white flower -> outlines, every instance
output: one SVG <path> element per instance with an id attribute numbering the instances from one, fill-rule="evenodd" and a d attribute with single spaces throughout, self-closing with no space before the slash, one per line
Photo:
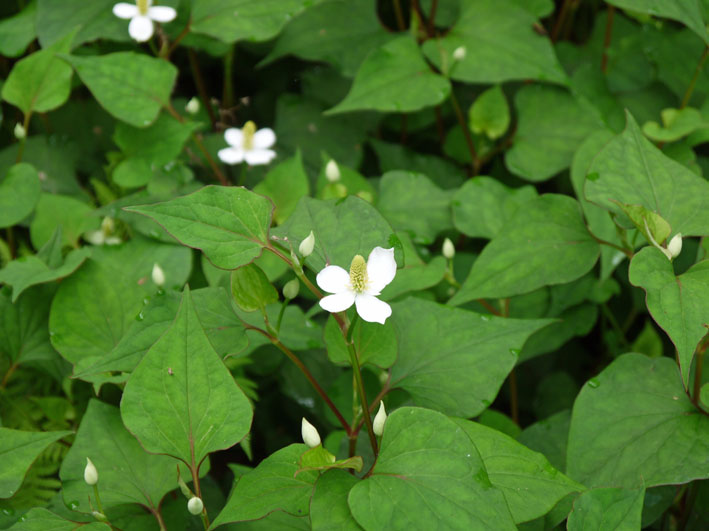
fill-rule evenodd
<path id="1" fill-rule="evenodd" d="M 316 428 L 311 424 L 303 417 L 301 425 L 301 433 L 304 443 L 311 448 L 315 448 L 321 444 L 321 440 L 318 432 Z"/>
<path id="2" fill-rule="evenodd" d="M 445 238 L 442 247 L 442 253 L 445 258 L 449 260 L 455 257 L 455 247 L 453 243 L 449 238 Z"/>
<path id="3" fill-rule="evenodd" d="M 110 217 L 105 217 L 101 224 L 101 229 L 86 232 L 83 236 L 85 240 L 94 245 L 109 245 L 109 246 L 122 244 L 122 239 L 114 233 L 116 229 L 114 220 Z"/>
<path id="4" fill-rule="evenodd" d="M 192 97 L 187 103 L 185 106 L 185 109 L 187 113 L 194 115 L 198 113 L 200 109 L 200 102 L 198 98 L 196 97 Z"/>
<path id="5" fill-rule="evenodd" d="M 152 0 L 136 0 L 135 5 L 123 2 L 114 5 L 113 10 L 114 15 L 122 19 L 130 19 L 128 30 L 131 37 L 139 42 L 143 42 L 147 41 L 152 37 L 154 30 L 154 26 L 153 21 L 157 22 L 166 23 L 175 19 L 177 15 L 176 11 L 172 7 L 164 6 L 152 6 Z"/>
<path id="6" fill-rule="evenodd" d="M 326 164 L 325 174 L 328 181 L 332 183 L 339 181 L 341 177 L 341 175 L 338 164 L 332 159 Z"/>
<path id="7" fill-rule="evenodd" d="M 394 248 L 386 249 L 376 246 L 371 252 L 366 263 L 361 255 L 356 255 L 352 260 L 349 274 L 341 267 L 334 265 L 329 265 L 319 272 L 316 278 L 318 286 L 325 291 L 332 294 L 321 299 L 319 303 L 322 308 L 331 313 L 344 311 L 354 304 L 360 317 L 368 322 L 377 322 L 383 325 L 392 312 L 391 307 L 386 303 L 376 298 L 384 287 L 388 285 L 395 277 L 397 267 L 394 257 Z"/>
<path id="8" fill-rule="evenodd" d="M 452 55 L 454 60 L 456 61 L 460 61 L 464 59 L 467 53 L 466 47 L 464 46 L 459 46 L 454 50 Z"/>
<path id="9" fill-rule="evenodd" d="M 236 164 L 244 161 L 250 165 L 257 165 L 268 164 L 277 154 L 269 148 L 275 143 L 276 139 L 274 131 L 268 128 L 257 130 L 254 122 L 248 121 L 242 129 L 234 128 L 227 129 L 224 134 L 225 140 L 230 146 L 230 147 L 219 150 L 218 155 L 221 160 L 228 164 Z"/>
<path id="10" fill-rule="evenodd" d="M 194 496 L 189 499 L 187 504 L 188 512 L 193 515 L 199 515 L 202 511 L 204 506 L 202 500 L 198 497 Z"/>
<path id="11" fill-rule="evenodd" d="M 299 251 L 303 258 L 306 258 L 311 255 L 314 249 L 315 239 L 313 231 L 311 230 L 308 236 L 303 240 L 301 242 L 299 246 Z"/>
<path id="12" fill-rule="evenodd" d="M 18 122 L 17 122 L 14 128 L 14 135 L 17 140 L 22 140 L 26 138 L 26 131 L 22 123 Z"/>
<path id="13" fill-rule="evenodd" d="M 373 421 L 373 430 L 376 436 L 380 436 L 382 435 L 387 416 L 383 401 L 380 401 L 380 406 L 378 411 Z"/>
<path id="14" fill-rule="evenodd" d="M 90 486 L 96 485 L 98 481 L 98 473 L 96 467 L 92 462 L 87 456 L 87 463 L 84 472 L 84 479 L 86 483 Z"/>
<path id="15" fill-rule="evenodd" d="M 163 286 L 165 282 L 165 275 L 163 269 L 155 262 L 152 271 L 151 276 L 153 283 L 159 287 Z"/>

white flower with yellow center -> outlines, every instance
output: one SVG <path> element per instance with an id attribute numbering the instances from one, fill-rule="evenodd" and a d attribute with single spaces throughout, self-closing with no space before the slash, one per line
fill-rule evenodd
<path id="1" fill-rule="evenodd" d="M 248 121 L 242 129 L 234 128 L 230 128 L 226 130 L 224 136 L 226 141 L 230 147 L 222 149 L 218 152 L 218 156 L 224 163 L 231 164 L 237 164 L 243 161 L 252 166 L 257 165 L 268 164 L 276 155 L 275 151 L 268 149 L 275 143 L 276 139 L 274 131 L 269 128 L 264 128 L 256 131 L 256 124 L 252 121 Z"/>
<path id="2" fill-rule="evenodd" d="M 138 42 L 143 42 L 147 41 L 152 37 L 154 30 L 154 22 L 166 23 L 175 19 L 177 15 L 176 10 L 171 7 L 165 6 L 152 6 L 152 0 L 136 0 L 135 5 L 123 2 L 114 5 L 113 10 L 114 15 L 122 19 L 130 19 L 128 30 L 131 37 Z"/>
<path id="3" fill-rule="evenodd" d="M 390 305 L 377 298 L 383 288 L 389 284 L 395 277 L 397 266 L 394 257 L 394 248 L 386 249 L 376 246 L 371 252 L 366 263 L 362 255 L 356 255 L 352 260 L 349 273 L 341 267 L 334 265 L 329 265 L 319 272 L 316 278 L 318 286 L 325 291 L 332 294 L 321 299 L 319 303 L 322 308 L 331 313 L 344 311 L 354 304 L 360 317 L 367 322 L 377 322 L 383 325 L 392 312 Z"/>

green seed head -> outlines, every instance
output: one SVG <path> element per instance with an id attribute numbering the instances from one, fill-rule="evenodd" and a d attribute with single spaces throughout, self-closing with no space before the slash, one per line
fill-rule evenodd
<path id="1" fill-rule="evenodd" d="M 256 131 L 256 125 L 253 121 L 249 121 L 244 124 L 242 130 L 243 138 L 242 143 L 244 150 L 251 150 L 253 147 L 253 137 Z"/>
<path id="2" fill-rule="evenodd" d="M 368 282 L 367 269 L 365 259 L 360 255 L 356 255 L 351 262 L 350 271 L 350 280 L 353 290 L 358 293 L 363 293 Z"/>
<path id="3" fill-rule="evenodd" d="M 146 15 L 148 11 L 149 5 L 149 0 L 136 0 L 136 4 L 140 15 Z"/>

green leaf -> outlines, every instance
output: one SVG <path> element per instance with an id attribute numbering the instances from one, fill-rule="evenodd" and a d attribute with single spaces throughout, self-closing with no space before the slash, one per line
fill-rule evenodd
<path id="1" fill-rule="evenodd" d="M 148 452 L 165 453 L 185 462 L 195 472 L 209 453 L 230 448 L 244 438 L 250 430 L 252 411 L 249 402 L 209 342 L 195 312 L 189 290 L 185 288 L 180 309 L 173 325 L 151 348 L 133 372 L 125 388 L 121 403 L 121 414 L 124 424 L 138 439 Z"/>
<path id="2" fill-rule="evenodd" d="M 507 101 L 500 85 L 497 85 L 488 89 L 478 96 L 472 106 L 470 107 L 468 116 L 469 126 L 473 133 L 478 134 L 485 134 L 489 138 L 493 140 L 501 137 L 505 132 L 509 126 L 510 120 L 510 113 Z"/>
<path id="3" fill-rule="evenodd" d="M 397 342 L 396 335 L 393 325 L 387 322 L 383 325 L 376 323 L 368 323 L 361 320 L 357 320 L 352 336 L 358 355 L 360 364 L 369 363 L 384 369 L 390 367 L 397 358 Z M 327 349 L 328 358 L 334 363 L 350 365 L 350 357 L 346 342 L 338 325 L 334 318 L 330 317 L 326 324 L 324 332 L 324 339 Z"/>
<path id="4" fill-rule="evenodd" d="M 661 114 L 662 122 L 662 126 L 656 122 L 652 121 L 645 123 L 642 128 L 643 133 L 652 140 L 658 142 L 673 142 L 682 138 L 699 129 L 708 125 L 699 110 L 688 107 L 681 109 L 668 108 L 662 110 Z"/>
<path id="5" fill-rule="evenodd" d="M 553 467 L 542 454 L 532 451 L 505 434 L 477 423 L 461 419 L 454 420 L 469 436 L 480 453 L 492 485 L 503 492 L 514 521 L 518 524 L 546 515 L 563 497 L 571 493 L 586 490 L 583 486 L 570 479 Z"/>
<path id="6" fill-rule="evenodd" d="M 526 339 L 535 331 L 549 324 L 552 320 L 529 320 L 505 319 L 453 308 L 415 298 L 393 304 L 392 318 L 396 327 L 398 343 L 398 358 L 391 370 L 391 388 L 401 387 L 410 393 L 416 405 L 434 408 L 447 414 L 468 417 L 477 415 L 490 405 L 508 374 L 515 364 Z"/>
<path id="7" fill-rule="evenodd" d="M 113 140 L 128 158 L 137 158 L 156 165 L 165 165 L 175 160 L 180 154 L 184 144 L 199 125 L 195 122 L 181 122 L 167 114 L 161 114 L 153 124 L 145 128 L 135 127 L 119 121 L 116 125 Z"/>
<path id="8" fill-rule="evenodd" d="M 0 498 L 8 498 L 14 495 L 20 486 L 27 471 L 41 452 L 52 443 L 73 433 L 69 431 L 57 431 L 43 432 L 23 431 L 0 427 L 0 456 L 5 464 L 0 470 Z"/>
<path id="9" fill-rule="evenodd" d="M 401 36 L 390 41 L 370 53 L 359 68 L 350 91 L 343 101 L 325 113 L 329 115 L 356 110 L 374 110 L 382 112 L 411 112 L 442 103 L 449 95 L 451 89 L 450 82 L 442 76 L 433 72 L 426 63 L 415 41 L 409 36 Z"/>
<path id="10" fill-rule="evenodd" d="M 251 262 L 261 254 L 263 247 L 268 246 L 268 236 L 273 206 L 268 199 L 241 187 L 206 186 L 194 193 L 158 204 L 126 207 L 126 211 L 139 213 L 148 216 L 159 224 L 169 233 L 184 245 L 202 250 L 213 265 L 225 269 L 234 269 Z"/>
<path id="11" fill-rule="evenodd" d="M 265 459 L 254 469 L 241 477 L 233 488 L 230 496 L 224 508 L 211 525 L 215 528 L 226 523 L 254 520 L 261 518 L 274 511 L 282 511 L 292 515 L 303 516 L 308 514 L 313 487 L 320 474 L 315 471 L 306 471 L 296 475 L 299 467 L 298 462 L 300 457 L 307 448 L 304 444 L 292 444 L 275 452 Z"/>
<path id="12" fill-rule="evenodd" d="M 544 285 L 567 283 L 579 278 L 589 271 L 596 262 L 599 254 L 599 245 L 590 235 L 581 218 L 578 202 L 569 197 L 555 194 L 547 194 L 526 202 L 512 217 L 486 246 L 475 262 L 471 271 L 462 288 L 449 302 L 454 305 L 481 298 L 501 298 L 530 292 Z"/>
<path id="13" fill-rule="evenodd" d="M 568 79 L 558 62 L 549 39 L 536 33 L 533 28 L 537 17 L 512 0 L 461 0 L 461 15 L 457 22 L 444 38 L 427 40 L 423 48 L 426 55 L 442 72 L 449 72 L 452 79 L 470 83 L 499 83 L 503 81 L 533 79 L 565 84 Z M 452 57 L 453 51 L 461 46 L 465 47 L 466 53 L 462 60 L 454 61 Z"/>
<path id="14" fill-rule="evenodd" d="M 275 37 L 286 23 L 311 3 L 309 0 L 263 0 L 256 2 L 249 0 L 194 0 L 192 8 L 192 16 L 191 31 L 208 35 L 229 43 L 241 40 L 258 41 L 264 41 Z"/>
<path id="15" fill-rule="evenodd" d="M 103 506 L 107 508 L 128 503 L 138 503 L 153 511 L 157 511 L 164 495 L 177 487 L 177 473 L 174 460 L 167 456 L 147 453 L 133 435 L 124 427 L 118 408 L 92 398 L 83 417 L 74 441 L 61 466 L 60 475 L 65 503 L 72 504 L 72 510 L 88 513 L 92 511 L 87 497 L 93 494 L 92 489 L 84 482 L 84 472 L 87 456 L 93 462 L 98 472 L 98 485 Z M 180 473 L 184 478 L 188 471 L 183 465 Z"/>
<path id="16" fill-rule="evenodd" d="M 37 10 L 37 1 L 32 1 L 20 12 L 11 17 L 6 18 L 0 21 L 0 54 L 9 57 L 19 57 L 24 53 L 28 46 L 34 39 L 36 35 L 35 26 L 35 18 Z"/>
<path id="17" fill-rule="evenodd" d="M 120 41 L 129 41 L 130 37 L 127 31 L 127 22 L 116 17 L 112 12 L 112 7 L 117 3 L 113 0 L 93 0 L 89 3 L 82 0 L 64 0 L 60 3 L 50 0 L 38 0 L 37 17 L 36 24 L 38 37 L 41 44 L 45 48 L 76 29 L 76 33 L 72 45 L 76 47 L 83 43 L 101 38 Z"/>
<path id="18" fill-rule="evenodd" d="M 258 310 L 265 311 L 267 305 L 277 302 L 279 297 L 277 291 L 269 281 L 264 272 L 255 264 L 247 264 L 232 271 L 231 276 L 231 293 L 237 305 L 244 311 L 251 312 Z"/>
<path id="19" fill-rule="evenodd" d="M 388 242 L 394 231 L 378 211 L 368 202 L 356 197 L 348 196 L 344 201 L 322 200 L 305 197 L 301 199 L 292 215 L 283 225 L 272 231 L 279 238 L 287 237 L 294 250 L 298 249 L 301 241 L 307 237 L 312 229 L 315 237 L 315 249 L 305 262 L 312 270 L 318 272 L 328 264 L 333 264 L 348 268 L 354 256 L 358 254 L 367 257 L 375 246 L 389 247 Z"/>
<path id="20" fill-rule="evenodd" d="M 147 127 L 155 121 L 162 107 L 170 105 L 170 95 L 177 76 L 177 68 L 168 61 L 132 52 L 117 52 L 98 56 L 62 56 L 65 61 L 72 65 L 81 79 L 104 109 L 116 118 L 136 127 Z"/>
<path id="21" fill-rule="evenodd" d="M 358 479 L 344 471 L 332 470 L 321 475 L 316 481 L 310 504 L 310 518 L 313 531 L 333 531 L 337 530 L 350 531 L 357 531 L 361 529 L 352 516 L 347 503 L 348 494 L 352 487 L 358 483 Z"/>
<path id="22" fill-rule="evenodd" d="M 709 182 L 693 173 L 684 166 L 668 158 L 643 136 L 633 117 L 628 112 L 626 129 L 607 144 L 598 154 L 589 168 L 585 188 L 585 198 L 614 213 L 622 212 L 617 202 L 642 206 L 658 214 L 670 224 L 673 233 L 681 232 L 684 236 L 709 234 Z"/>
<path id="23" fill-rule="evenodd" d="M 330 469 L 351 469 L 357 472 L 361 472 L 363 467 L 363 459 L 359 456 L 355 456 L 339 460 L 336 460 L 335 455 L 331 453 L 321 445 L 309 449 L 302 454 L 299 463 L 299 469 L 297 474 L 307 471 L 326 471 Z"/>
<path id="24" fill-rule="evenodd" d="M 78 248 L 78 241 L 82 234 L 89 230 L 99 228 L 99 218 L 92 216 L 93 209 L 85 203 L 68 196 L 43 193 L 40 197 L 35 210 L 35 214 L 30 226 L 30 235 L 33 246 L 39 248 L 46 244 L 52 237 L 58 225 L 62 227 L 62 244 Z"/>
<path id="25" fill-rule="evenodd" d="M 630 205 L 619 203 L 620 207 L 630 220 L 632 224 L 646 239 L 648 243 L 656 242 L 661 244 L 671 233 L 671 229 L 667 221 L 657 214 L 648 210 L 644 207 L 640 205 Z M 622 220 L 615 219 L 617 223 L 621 224 Z"/>
<path id="26" fill-rule="evenodd" d="M 414 263 L 411 259 L 411 253 L 407 252 L 406 257 L 407 263 L 404 267 L 399 269 L 392 283 L 388 285 L 382 297 L 386 300 L 393 300 L 403 294 L 414 291 L 420 291 L 437 285 L 444 277 L 448 267 L 446 259 L 442 256 L 434 256 L 432 260 L 428 263 L 422 261 Z"/>
<path id="27" fill-rule="evenodd" d="M 641 528 L 641 520 L 645 491 L 644 487 L 633 491 L 614 488 L 593 489 L 581 494 L 574 502 L 573 511 L 569 514 L 567 530 L 572 531 L 581 531 L 589 529 L 613 529 L 617 531 L 633 531 Z"/>
<path id="28" fill-rule="evenodd" d="M 64 104 L 70 95 L 72 71 L 68 65 L 58 58 L 57 54 L 69 52 L 73 32 L 50 47 L 38 51 L 19 61 L 14 66 L 2 88 L 2 96 L 4 100 L 20 108 L 25 115 L 35 112 L 45 112 L 56 108 Z"/>
<path id="29" fill-rule="evenodd" d="M 264 180 L 253 188 L 254 192 L 269 197 L 275 205 L 273 216 L 277 224 L 282 224 L 294 211 L 300 198 L 310 194 L 309 180 L 304 168 L 300 151 L 298 150 L 295 156 L 279 164 L 268 172 Z"/>
<path id="30" fill-rule="evenodd" d="M 561 88 L 541 85 L 530 85 L 522 88 L 515 94 L 515 106 L 518 112 L 518 123 L 513 145 L 505 154 L 505 163 L 510 171 L 530 181 L 537 182 L 546 180 L 570 166 L 574 152 L 589 134 L 606 127 L 596 112 L 590 105 L 581 103 L 567 91 Z"/>
<path id="31" fill-rule="evenodd" d="M 431 244 L 439 233 L 452 227 L 450 211 L 451 192 L 439 189 L 427 176 L 421 174 L 403 171 L 392 171 L 383 175 L 380 182 L 378 205 L 379 210 L 397 231 L 406 231 L 416 243 Z"/>
<path id="32" fill-rule="evenodd" d="M 589 487 L 617 487 L 629 489 L 669 484 L 680 484 L 709 477 L 709 464 L 705 458 L 709 449 L 709 419 L 696 409 L 686 394 L 678 377 L 676 363 L 667 357 L 651 359 L 639 354 L 625 354 L 618 358 L 600 374 L 585 385 L 575 402 L 569 435 L 566 474 Z"/>
<path id="33" fill-rule="evenodd" d="M 502 493 L 491 485 L 482 460 L 472 440 L 450 419 L 438 412 L 419 408 L 404 407 L 393 412 L 386 421 L 379 454 L 372 475 L 356 484 L 350 491 L 348 502 L 353 516 L 364 529 L 439 529 L 515 529 L 514 525 Z"/>
<path id="34" fill-rule="evenodd" d="M 39 199 L 41 191 L 38 173 L 32 165 L 25 163 L 19 163 L 11 167 L 0 184 L 0 228 L 9 227 L 21 221 L 33 211 Z"/>
<path id="35" fill-rule="evenodd" d="M 709 45 L 709 35 L 706 28 L 707 22 L 703 20 L 702 13 L 702 6 L 700 0 L 688 0 L 681 2 L 667 2 L 663 0 L 607 0 L 609 4 L 625 9 L 658 17 L 667 18 L 681 22 L 688 27 L 698 35 Z"/>
<path id="36" fill-rule="evenodd" d="M 536 189 L 529 185 L 518 188 L 510 188 L 491 177 L 474 177 L 466 182 L 454 195 L 452 201 L 453 222 L 457 230 L 470 237 L 492 239 L 498 234 L 506 222 L 510 220 L 520 205 L 537 197 Z"/>
<path id="37" fill-rule="evenodd" d="M 354 77 L 358 68 L 371 50 L 379 47 L 391 39 L 392 35 L 382 27 L 377 16 L 376 7 L 370 0 L 335 0 L 317 4 L 309 8 L 290 22 L 281 33 L 272 49 L 260 65 L 268 64 L 283 56 L 290 54 L 307 60 L 328 62 L 348 77 Z M 356 42 L 356 46 L 351 45 Z"/>
<path id="38" fill-rule="evenodd" d="M 75 531 L 80 528 L 83 531 L 108 531 L 112 529 L 109 525 L 101 522 L 96 522 L 83 523 L 67 520 L 56 514 L 44 508 L 36 507 L 31 509 L 24 515 L 20 519 L 12 528 L 15 531 Z"/>
<path id="39" fill-rule="evenodd" d="M 654 320 L 668 335 L 675 345 L 685 388 L 689 385 L 690 371 L 695 350 L 699 342 L 709 331 L 709 260 L 700 261 L 680 276 L 675 276 L 672 264 L 663 253 L 653 247 L 648 246 L 639 251 L 630 262 L 629 279 L 633 285 L 643 288 L 646 292 L 646 304 Z"/>
<path id="40" fill-rule="evenodd" d="M 558 413 L 539 421 L 524 429 L 518 437 L 518 441 L 533 450 L 544 454 L 551 464 L 558 469 L 563 471 L 566 467 L 566 450 L 568 434 L 571 417 L 571 410 L 563 410 Z"/>

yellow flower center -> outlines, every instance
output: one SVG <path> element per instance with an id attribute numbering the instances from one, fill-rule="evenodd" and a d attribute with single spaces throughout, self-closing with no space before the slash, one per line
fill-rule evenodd
<path id="1" fill-rule="evenodd" d="M 253 138 L 256 131 L 256 125 L 253 121 L 249 121 L 244 124 L 242 131 L 242 136 L 243 134 L 242 145 L 244 150 L 249 150 L 253 149 Z"/>
<path id="2" fill-rule="evenodd" d="M 360 255 L 356 255 L 351 262 L 350 271 L 350 281 L 353 290 L 358 293 L 363 293 L 368 282 L 367 269 L 365 259 Z"/>
<path id="3" fill-rule="evenodd" d="M 136 0 L 136 4 L 140 15 L 146 15 L 148 11 L 149 5 L 149 0 Z"/>

